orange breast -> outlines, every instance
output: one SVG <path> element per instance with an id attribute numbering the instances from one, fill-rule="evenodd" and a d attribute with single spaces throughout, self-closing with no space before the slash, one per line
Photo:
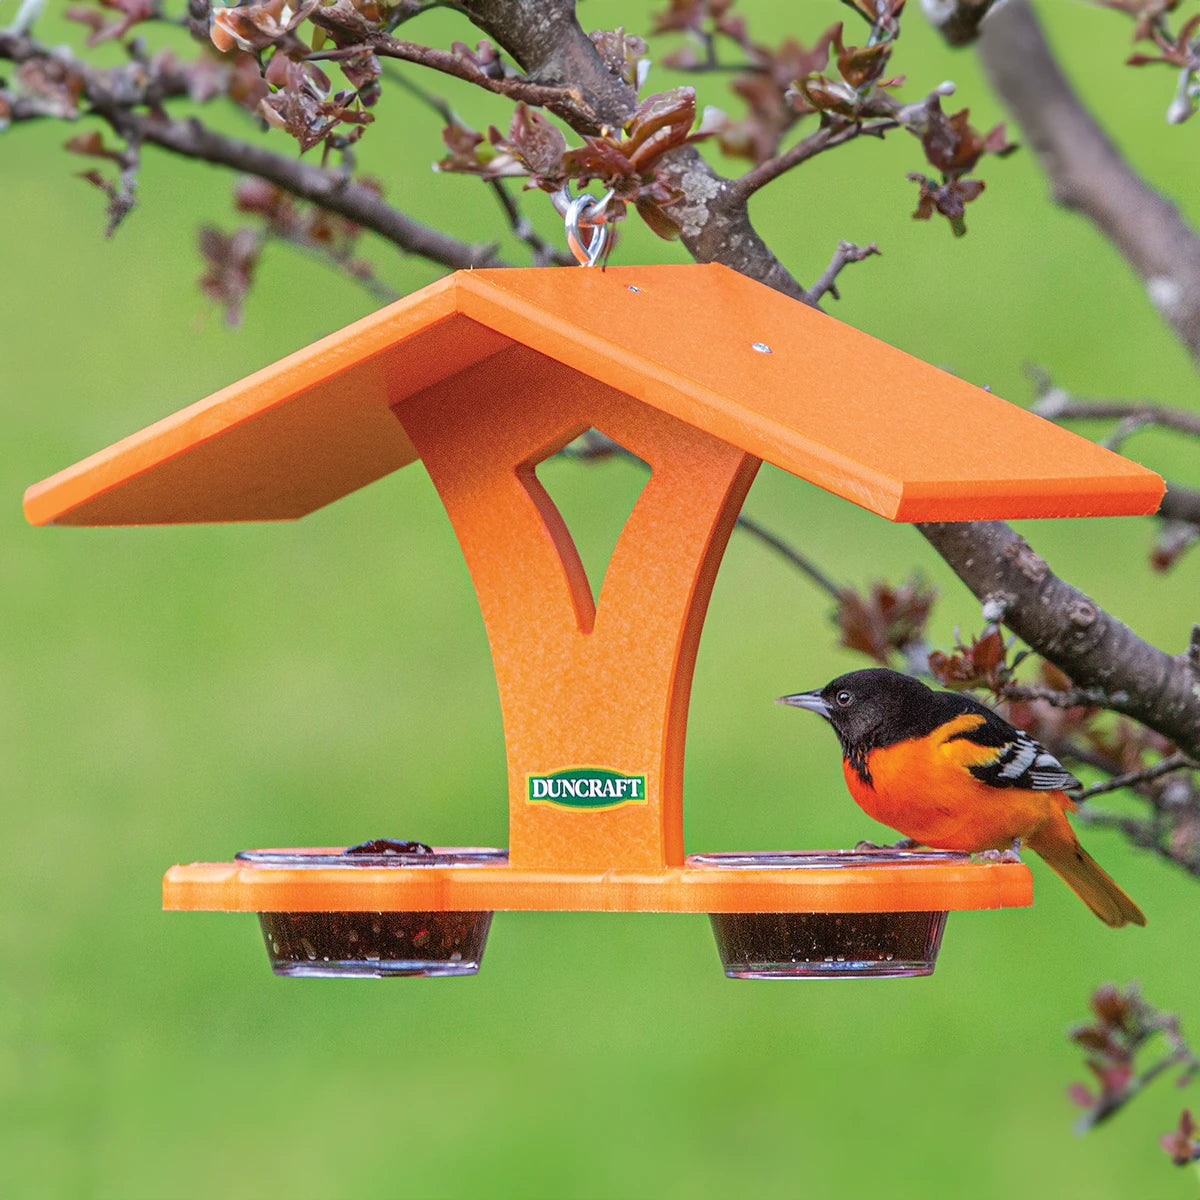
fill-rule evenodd
<path id="1" fill-rule="evenodd" d="M 1062 792 L 993 787 L 978 780 L 968 768 L 992 761 L 997 750 L 953 736 L 978 727 L 985 719 L 978 714 L 968 713 L 954 719 L 932 735 L 901 742 L 871 752 L 866 763 L 872 781 L 868 785 L 848 763 L 842 764 L 849 789 L 859 806 L 873 818 L 924 845 L 942 849 L 969 851 L 1007 848 L 1015 838 L 1028 838 L 1047 818 L 1070 803 Z"/>

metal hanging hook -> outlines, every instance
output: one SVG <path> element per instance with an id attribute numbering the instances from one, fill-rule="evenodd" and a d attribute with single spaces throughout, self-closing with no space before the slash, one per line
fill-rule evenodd
<path id="1" fill-rule="evenodd" d="M 572 197 L 569 182 L 551 197 L 556 209 L 564 218 L 567 244 L 581 266 L 595 267 L 601 259 L 610 242 L 611 228 L 607 222 L 607 207 L 615 193 L 612 188 L 598 200 L 586 193 Z"/>

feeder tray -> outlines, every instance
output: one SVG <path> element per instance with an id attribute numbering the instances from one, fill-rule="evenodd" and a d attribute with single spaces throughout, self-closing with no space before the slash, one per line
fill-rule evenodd
<path id="1" fill-rule="evenodd" d="M 933 973 L 948 911 L 738 912 L 709 914 L 724 972 L 729 978 L 794 978 L 916 977 Z M 955 852 L 878 850 L 849 852 L 723 853 L 689 856 L 689 863 L 750 871 L 872 868 L 970 864 L 970 855 Z"/>
<path id="2" fill-rule="evenodd" d="M 431 909 L 422 911 L 260 911 L 260 924 L 274 973 L 290 977 L 428 977 L 470 975 L 478 971 L 493 913 Z M 426 870 L 437 867 L 504 865 L 508 856 L 500 849 L 460 848 L 425 849 L 421 852 L 353 853 L 349 851 L 275 850 L 244 851 L 235 856 L 238 862 L 297 871 L 334 867 L 358 870 L 374 868 Z"/>
<path id="3" fill-rule="evenodd" d="M 501 910 L 709 912 L 728 972 L 741 976 L 918 973 L 931 968 L 946 911 L 1029 905 L 1032 879 L 1023 864 L 965 862 L 957 856 L 683 856 L 682 769 L 688 699 L 700 630 L 719 561 L 755 472 L 763 459 L 891 520 L 908 521 L 1135 514 L 1155 512 L 1164 488 L 1158 475 L 717 264 L 457 272 L 29 489 L 25 513 L 34 524 L 107 525 L 298 518 L 420 457 L 438 488 L 471 571 L 492 647 L 508 757 L 508 858 L 466 862 L 451 848 L 445 862 L 346 863 L 337 851 L 292 851 L 288 864 L 252 851 L 233 862 L 173 866 L 163 879 L 165 908 L 260 912 L 276 969 L 295 974 L 364 973 L 346 945 L 382 915 L 406 914 L 370 952 L 408 972 L 416 914 L 473 914 L 479 945 L 446 950 L 477 966 L 490 913 Z M 617 542 L 597 601 L 563 519 L 536 478 L 536 466 L 592 427 L 648 463 L 652 473 Z"/>

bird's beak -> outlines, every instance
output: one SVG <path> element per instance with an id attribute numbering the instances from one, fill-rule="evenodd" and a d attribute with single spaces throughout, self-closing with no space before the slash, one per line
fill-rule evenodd
<path id="1" fill-rule="evenodd" d="M 831 710 L 829 705 L 819 692 L 811 691 L 782 696 L 777 699 L 776 703 L 803 708 L 817 713 L 827 719 L 831 719 Z"/>

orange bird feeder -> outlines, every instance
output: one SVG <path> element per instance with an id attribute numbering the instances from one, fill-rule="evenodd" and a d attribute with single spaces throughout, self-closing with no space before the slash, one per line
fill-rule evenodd
<path id="1" fill-rule="evenodd" d="M 28 489 L 24 510 L 33 524 L 108 525 L 295 519 L 420 458 L 441 495 L 473 577 L 491 645 L 503 714 L 508 763 L 508 851 L 369 844 L 361 848 L 246 852 L 233 862 L 173 866 L 163 879 L 164 908 L 258 912 L 279 974 L 467 974 L 477 967 L 494 910 L 662 911 L 711 913 L 728 975 L 928 974 L 947 911 L 1029 905 L 1032 879 L 1024 864 L 973 862 L 961 854 L 892 852 L 684 855 L 682 782 L 686 717 L 699 635 L 718 564 L 747 491 L 762 459 L 894 521 L 1144 514 L 1157 510 L 1164 484 L 1154 473 L 722 266 L 689 264 L 584 269 L 550 268 L 457 272 Z M 536 466 L 593 426 L 646 462 L 652 473 L 618 540 L 597 601 L 562 517 L 535 477 Z"/>

